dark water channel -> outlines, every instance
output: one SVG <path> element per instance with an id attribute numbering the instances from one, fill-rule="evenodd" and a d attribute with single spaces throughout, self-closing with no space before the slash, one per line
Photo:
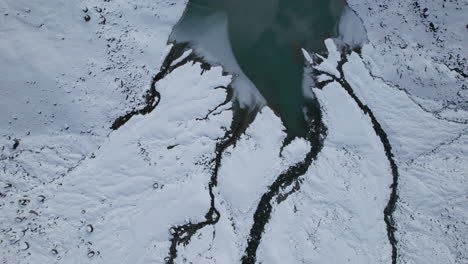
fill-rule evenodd
<path id="1" fill-rule="evenodd" d="M 337 25 L 345 4 L 343 0 L 190 0 L 184 16 L 174 30 L 175 34 L 174 40 L 183 41 L 198 42 L 200 47 L 212 55 L 211 59 L 223 65 L 234 62 L 257 89 L 266 102 L 281 118 L 290 136 L 304 136 L 307 131 L 307 123 L 304 111 L 318 111 L 312 97 L 307 95 L 304 79 L 304 61 L 301 48 L 314 52 L 325 52 L 324 39 L 337 36 Z M 218 33 L 204 35 L 208 28 L 218 28 L 210 31 Z M 230 60 L 224 53 L 232 53 Z M 236 67 L 231 67 L 228 71 L 236 71 Z M 220 46 L 231 46 L 224 49 Z M 224 29 L 226 34 L 221 33 Z"/>

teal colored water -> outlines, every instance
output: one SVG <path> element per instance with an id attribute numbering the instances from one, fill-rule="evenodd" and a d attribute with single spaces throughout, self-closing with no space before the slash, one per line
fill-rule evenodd
<path id="1" fill-rule="evenodd" d="M 313 107 L 312 99 L 305 96 L 303 87 L 304 61 L 301 48 L 314 52 L 325 52 L 324 40 L 335 36 L 337 24 L 345 3 L 341 0 L 190 0 L 186 12 L 178 26 L 197 28 L 196 21 L 203 21 L 195 18 L 206 17 L 216 13 L 224 13 L 227 19 L 228 35 L 234 56 L 242 70 L 253 83 L 266 100 L 268 105 L 280 116 L 290 136 L 304 136 L 307 131 L 307 123 L 304 113 L 304 107 Z"/>

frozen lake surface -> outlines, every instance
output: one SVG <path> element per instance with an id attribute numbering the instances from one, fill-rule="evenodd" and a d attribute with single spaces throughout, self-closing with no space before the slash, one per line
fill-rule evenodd
<path id="1" fill-rule="evenodd" d="M 338 22 L 344 7 L 344 2 L 340 0 L 295 0 L 291 1 L 269 0 L 191 0 L 188 5 L 185 14 L 173 32 L 172 39 L 179 42 L 190 42 L 198 53 L 210 62 L 222 64 L 228 72 L 238 75 L 233 84 L 237 100 L 245 107 L 267 104 L 281 117 L 290 136 L 304 136 L 307 131 L 306 111 L 319 111 L 310 90 L 310 84 L 304 76 L 304 61 L 301 48 L 305 48 L 310 52 L 325 52 L 324 39 L 337 36 Z"/>

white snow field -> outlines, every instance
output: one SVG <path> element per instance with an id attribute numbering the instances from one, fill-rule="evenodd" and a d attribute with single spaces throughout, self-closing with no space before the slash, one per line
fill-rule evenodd
<path id="1" fill-rule="evenodd" d="M 43 263 L 248 263 L 245 257 L 262 199 L 279 176 L 304 160 L 315 146 L 306 139 L 296 138 L 284 146 L 287 136 L 280 118 L 265 105 L 241 134 L 232 131 L 237 109 L 231 101 L 230 85 L 234 77 L 225 74 L 221 65 L 207 69 L 201 61 L 192 59 L 193 50 L 182 50 L 173 58 L 175 46 L 167 43 L 172 30 L 184 11 L 186 0 L 82 0 L 78 1 L 2 0 L 0 7 L 0 264 Z M 326 132 L 320 151 L 303 174 L 268 203 L 272 209 L 256 250 L 256 263 L 347 263 L 468 264 L 468 98 L 466 72 L 466 0 L 440 1 L 436 0 L 398 1 L 348 0 L 347 20 L 340 30 L 357 30 L 359 38 L 350 34 L 324 41 L 329 51 L 326 55 L 303 53 L 310 65 L 307 72 L 314 72 L 315 87 L 304 93 L 314 93 L 321 107 L 321 116 Z M 342 54 L 338 49 L 345 42 L 358 49 Z M 132 112 L 129 119 L 112 129 L 115 120 Z M 157 94 L 152 94 L 154 101 L 148 101 L 153 83 Z M 157 106 L 151 111 L 139 111 L 148 106 Z M 368 38 L 363 36 L 360 20 Z"/>

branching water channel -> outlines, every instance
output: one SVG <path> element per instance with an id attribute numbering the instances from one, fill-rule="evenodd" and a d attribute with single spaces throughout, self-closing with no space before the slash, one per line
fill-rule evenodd
<path id="1" fill-rule="evenodd" d="M 196 57 L 211 65 L 222 65 L 226 71 L 235 76 L 234 81 L 229 88 L 232 88 L 236 107 L 233 126 L 224 139 L 218 143 L 214 169 L 209 186 L 211 201 L 211 207 L 203 222 L 172 227 L 171 249 L 165 262 L 172 264 L 177 257 L 177 246 L 181 244 L 186 245 L 197 231 L 207 225 L 215 225 L 220 217 L 219 211 L 215 208 L 213 188 L 217 185 L 218 170 L 221 165 L 223 152 L 229 146 L 235 143 L 245 128 L 253 119 L 243 117 L 254 117 L 256 113 L 263 105 L 267 105 L 279 115 L 287 130 L 288 138 L 285 144 L 295 137 L 301 137 L 310 141 L 312 147 L 302 161 L 292 166 L 279 175 L 262 196 L 254 214 L 254 221 L 241 262 L 247 264 L 256 263 L 256 253 L 266 225 L 270 218 L 274 202 L 288 186 L 298 182 L 321 150 L 326 131 L 321 119 L 320 107 L 316 101 L 310 88 L 312 82 L 305 72 L 302 48 L 314 53 L 326 53 L 324 39 L 337 38 L 351 48 L 364 34 L 353 32 L 353 23 L 338 23 L 340 19 L 359 20 L 351 15 L 343 0 L 189 0 L 185 13 L 172 33 L 170 41 L 177 43 L 187 43 L 194 51 Z M 395 186 L 391 199 L 385 211 L 385 220 L 389 228 L 389 238 L 393 248 L 393 263 L 396 258 L 396 250 L 393 232 L 392 214 L 396 197 Z M 393 161 L 389 150 L 389 160 Z"/>

